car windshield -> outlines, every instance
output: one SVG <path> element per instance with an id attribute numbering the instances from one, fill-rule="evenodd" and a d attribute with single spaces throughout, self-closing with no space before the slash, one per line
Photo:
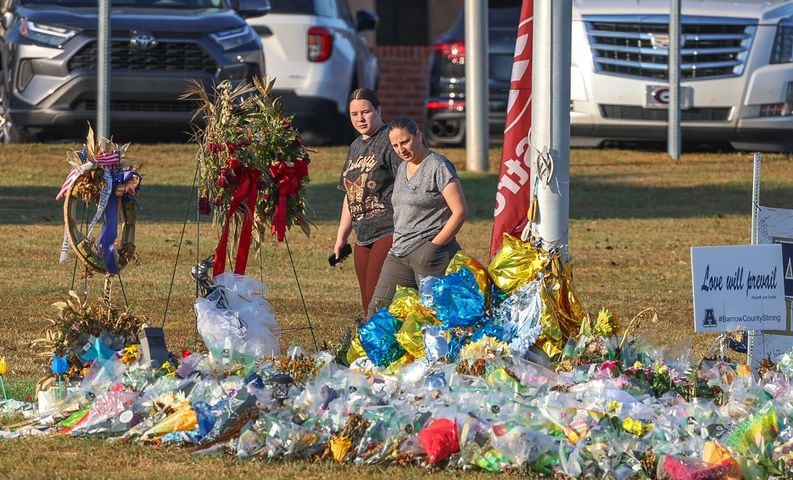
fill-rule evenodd
<path id="1" fill-rule="evenodd" d="M 112 0 L 112 7 L 124 7 L 128 6 L 162 8 L 191 9 L 220 8 L 224 5 L 222 0 Z M 97 0 L 22 0 L 21 5 L 35 5 L 65 7 L 69 8 L 82 7 L 97 7 Z"/>

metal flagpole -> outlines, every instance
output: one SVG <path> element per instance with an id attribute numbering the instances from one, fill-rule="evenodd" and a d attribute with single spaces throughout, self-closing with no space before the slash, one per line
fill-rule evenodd
<path id="1" fill-rule="evenodd" d="M 479 0 L 465 0 L 464 6 L 466 55 L 465 60 L 465 101 L 466 119 L 465 123 L 466 149 L 466 170 L 477 172 L 485 172 L 489 169 L 488 158 L 489 117 L 488 98 L 488 47 L 487 43 L 488 33 L 488 21 L 487 2 Z"/>
<path id="2" fill-rule="evenodd" d="M 533 80 L 532 99 L 532 134 L 531 139 L 533 162 L 532 175 L 537 177 L 537 196 L 539 212 L 536 224 L 536 234 L 543 242 L 546 249 L 561 248 L 562 259 L 567 259 L 568 226 L 569 222 L 569 179 L 570 115 L 569 110 L 570 90 L 572 2 L 555 2 L 551 0 L 535 0 L 534 16 Z"/>
<path id="3" fill-rule="evenodd" d="M 670 0 L 669 37 L 668 77 L 669 87 L 668 122 L 668 140 L 667 144 L 668 154 L 672 160 L 676 161 L 680 160 L 681 146 L 680 123 L 681 112 L 680 91 L 680 57 L 681 23 L 681 0 Z"/>
<path id="4" fill-rule="evenodd" d="M 96 132 L 100 138 L 109 138 L 110 127 L 109 116 L 109 96 L 110 74 L 109 50 L 110 42 L 110 4 L 111 0 L 98 0 L 97 61 L 97 105 Z"/>
<path id="5" fill-rule="evenodd" d="M 754 153 L 753 160 L 752 200 L 751 213 L 751 244 L 754 245 L 758 244 L 759 238 L 758 217 L 760 190 L 761 174 L 761 153 Z M 752 366 L 752 360 L 754 347 L 755 335 L 754 330 L 747 332 L 747 364 Z"/>

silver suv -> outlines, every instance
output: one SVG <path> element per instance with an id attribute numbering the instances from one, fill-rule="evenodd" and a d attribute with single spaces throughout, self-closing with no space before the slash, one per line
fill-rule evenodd
<path id="1" fill-rule="evenodd" d="M 374 12 L 357 11 L 354 19 L 347 0 L 270 0 L 271 9 L 267 16 L 247 19 L 261 37 L 266 55 L 268 75 L 275 80 L 274 95 L 280 98 L 286 112 L 295 115 L 294 125 L 301 130 L 305 142 L 316 144 L 348 141 L 351 136 L 346 102 L 353 89 L 364 87 L 375 90 L 377 83 L 378 62 L 367 42 L 363 32 L 375 29 L 378 20 Z"/>
<path id="2" fill-rule="evenodd" d="M 110 51 L 111 61 L 110 100 L 111 129 L 116 134 L 129 131 L 187 131 L 194 105 L 177 99 L 186 89 L 191 78 L 209 85 L 227 79 L 239 83 L 264 74 L 264 58 L 259 37 L 242 17 L 266 14 L 269 8 L 268 0 L 234 0 L 235 10 L 227 7 L 224 0 L 112 0 Z M 96 114 L 97 0 L 0 0 L 3 14 L 0 24 L 0 42 L 2 81 L 0 85 L 0 135 L 7 142 L 41 133 L 80 137 L 84 134 L 87 121 L 93 121 Z"/>

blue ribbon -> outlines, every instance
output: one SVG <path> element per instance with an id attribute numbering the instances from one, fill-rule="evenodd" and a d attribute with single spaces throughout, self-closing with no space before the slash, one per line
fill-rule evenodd
<path id="1" fill-rule="evenodd" d="M 111 192 L 104 214 L 104 222 L 98 243 L 97 252 L 103 257 L 108 274 L 117 274 L 119 271 L 115 256 L 115 241 L 117 236 L 118 214 L 118 198 L 115 194 Z"/>
<path id="2" fill-rule="evenodd" d="M 103 257 L 108 274 L 117 274 L 119 269 L 116 257 L 115 241 L 117 237 L 118 219 L 118 198 L 115 194 L 115 189 L 117 185 L 122 185 L 136 176 L 137 174 L 128 170 L 112 172 L 112 187 L 108 201 L 107 206 L 104 211 L 104 223 L 98 240 L 97 253 Z"/>

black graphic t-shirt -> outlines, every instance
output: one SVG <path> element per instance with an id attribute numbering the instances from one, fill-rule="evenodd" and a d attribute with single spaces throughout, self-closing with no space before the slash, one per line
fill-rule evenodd
<path id="1" fill-rule="evenodd" d="M 366 139 L 359 137 L 351 144 L 348 155 L 342 170 L 338 187 L 346 193 L 347 200 L 353 227 L 356 233 L 356 243 L 360 245 L 368 245 L 382 237 L 393 233 L 394 228 L 391 198 L 395 176 L 399 166 L 402 161 L 396 154 L 390 144 L 387 128 L 384 124 L 374 135 Z"/>

